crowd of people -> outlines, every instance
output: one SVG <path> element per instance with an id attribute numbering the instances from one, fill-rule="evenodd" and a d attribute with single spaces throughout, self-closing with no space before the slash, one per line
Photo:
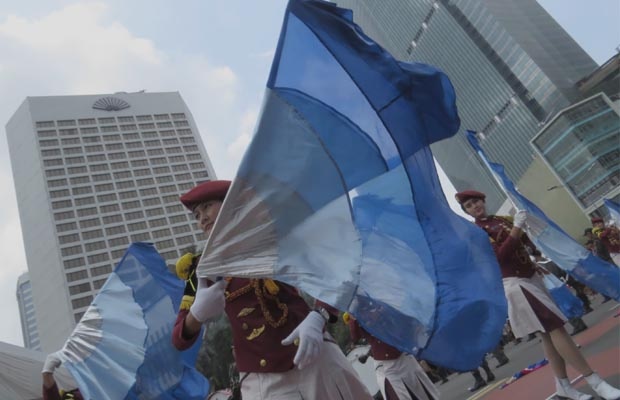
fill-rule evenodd
<path id="1" fill-rule="evenodd" d="M 200 255 L 190 255 L 177 263 L 177 275 L 186 281 L 185 291 L 172 334 L 173 345 L 180 351 L 188 349 L 199 339 L 206 321 L 226 313 L 231 326 L 235 365 L 240 377 L 236 397 L 246 400 L 281 399 L 374 399 L 328 331 L 325 326 L 338 320 L 339 311 L 317 300 L 311 308 L 296 288 L 277 280 L 222 277 L 211 280 L 197 277 L 195 271 Z M 544 272 L 535 262 L 541 254 L 523 232 L 529 215 L 519 210 L 513 218 L 486 214 L 485 194 L 472 190 L 457 193 L 456 198 L 463 208 L 488 235 L 500 266 L 508 308 L 508 328 L 505 335 L 518 339 L 538 334 L 554 374 L 557 394 L 568 399 L 585 400 L 593 398 L 572 388 L 565 369 L 568 363 L 581 373 L 594 391 L 604 399 L 620 399 L 620 390 L 610 385 L 594 372 L 563 326 L 567 320 L 553 301 L 544 286 L 540 274 Z M 363 339 L 370 347 L 369 355 L 374 359 L 377 383 L 385 400 L 404 399 L 434 400 L 439 398 L 439 392 L 429 377 L 433 375 L 428 364 L 402 352 L 365 331 L 352 315 L 345 313 L 343 317 L 349 328 L 353 344 Z M 199 184 L 181 197 L 181 201 L 193 214 L 200 229 L 209 236 L 232 182 L 226 181 L 210 181 Z M 602 221 L 594 220 L 592 229 L 586 231 L 590 241 L 588 245 L 601 257 L 604 247 L 613 261 L 619 254 L 618 231 L 601 225 Z M 52 375 L 61 359 L 54 353 L 49 355 L 43 370 L 44 400 L 80 398 L 79 391 L 60 396 Z M 495 378 L 486 361 L 482 359 L 480 367 L 486 372 L 486 382 L 478 369 L 471 372 L 475 380 L 473 392 Z M 500 343 L 494 353 L 500 366 L 508 362 Z"/>

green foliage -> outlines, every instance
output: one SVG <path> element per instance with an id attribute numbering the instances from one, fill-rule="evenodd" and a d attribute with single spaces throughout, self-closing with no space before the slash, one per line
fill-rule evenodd
<path id="1" fill-rule="evenodd" d="M 230 366 L 233 362 L 232 349 L 232 332 L 230 326 L 226 320 L 223 318 L 209 325 L 208 333 L 204 339 L 197 357 L 196 368 L 209 379 L 211 385 L 214 390 L 218 390 L 230 387 L 231 378 L 230 373 Z"/>

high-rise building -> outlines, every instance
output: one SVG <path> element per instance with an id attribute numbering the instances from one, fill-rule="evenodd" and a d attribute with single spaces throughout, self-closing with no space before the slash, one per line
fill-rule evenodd
<path id="1" fill-rule="evenodd" d="M 464 129 L 479 131 L 480 143 L 492 160 L 503 163 L 509 176 L 516 182 L 525 173 L 535 154 L 529 142 L 544 122 L 558 111 L 579 100 L 580 95 L 574 84 L 596 68 L 596 64 L 535 0 L 336 0 L 338 5 L 352 9 L 354 20 L 374 39 L 400 60 L 432 64 L 442 69 L 449 75 L 456 89 L 458 108 L 462 123 L 461 132 L 454 137 L 432 146 L 435 157 L 457 190 L 476 188 L 487 193 L 487 204 L 491 210 L 497 210 L 506 198 L 466 141 Z"/>
<path id="2" fill-rule="evenodd" d="M 41 349 L 35 314 L 35 310 L 32 291 L 32 287 L 28 273 L 24 273 L 18 277 L 16 293 L 21 323 L 24 346 L 26 348 L 34 350 L 41 350 Z"/>
<path id="3" fill-rule="evenodd" d="M 173 263 L 187 247 L 201 242 L 203 238 L 192 217 L 179 202 L 179 196 L 197 183 L 215 178 L 214 172 L 189 109 L 178 93 L 141 93 L 103 95 L 28 97 L 11 118 L 6 127 L 9 149 L 41 347 L 43 351 L 53 351 L 61 346 L 131 242 L 153 242 L 164 258 Z"/>

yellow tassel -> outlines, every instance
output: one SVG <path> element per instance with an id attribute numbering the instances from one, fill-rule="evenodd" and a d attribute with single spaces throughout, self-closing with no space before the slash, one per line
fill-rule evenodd
<path id="1" fill-rule="evenodd" d="M 348 312 L 344 312 L 342 316 L 344 323 L 348 325 L 349 323 L 353 318 Z"/>
<path id="2" fill-rule="evenodd" d="M 274 280 L 270 279 L 265 279 L 264 281 L 264 285 L 268 292 L 272 295 L 277 295 L 279 291 L 279 288 L 277 284 Z"/>
<path id="3" fill-rule="evenodd" d="M 187 280 L 189 276 L 190 269 L 193 263 L 194 254 L 190 253 L 187 253 L 180 257 L 176 263 L 176 273 L 179 278 L 183 280 Z"/>
<path id="4" fill-rule="evenodd" d="M 189 309 L 193 303 L 195 298 L 194 296 L 184 295 L 180 306 L 180 310 L 189 310 Z"/>

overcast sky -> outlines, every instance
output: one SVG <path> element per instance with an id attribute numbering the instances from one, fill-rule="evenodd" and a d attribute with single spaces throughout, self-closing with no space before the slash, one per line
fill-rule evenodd
<path id="1" fill-rule="evenodd" d="M 10 117 L 27 96 L 111 93 L 118 91 L 179 91 L 192 112 L 219 178 L 231 179 L 250 139 L 258 113 L 286 2 L 282 0 L 255 1 L 239 0 L 186 0 L 182 1 L 144 0 L 75 1 L 55 0 L 0 0 L 0 123 L 2 134 L 0 141 L 0 286 L 0 341 L 23 345 L 15 292 L 17 277 L 27 271 L 4 126 Z M 616 0 L 539 0 L 548 11 L 598 63 L 606 62 L 620 43 L 620 3 Z M 453 193 L 447 191 L 447 198 L 452 201 Z"/>

